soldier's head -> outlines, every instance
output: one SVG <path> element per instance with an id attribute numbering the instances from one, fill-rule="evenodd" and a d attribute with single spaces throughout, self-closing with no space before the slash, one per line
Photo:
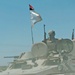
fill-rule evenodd
<path id="1" fill-rule="evenodd" d="M 55 31 L 51 30 L 51 32 L 50 30 L 48 34 L 50 37 L 54 37 L 55 35 Z"/>

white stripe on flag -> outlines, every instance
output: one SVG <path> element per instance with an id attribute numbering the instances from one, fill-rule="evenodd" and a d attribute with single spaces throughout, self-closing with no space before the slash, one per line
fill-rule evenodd
<path id="1" fill-rule="evenodd" d="M 42 20 L 41 16 L 39 14 L 32 10 L 30 10 L 31 19 L 32 25 L 32 26 L 36 23 Z"/>

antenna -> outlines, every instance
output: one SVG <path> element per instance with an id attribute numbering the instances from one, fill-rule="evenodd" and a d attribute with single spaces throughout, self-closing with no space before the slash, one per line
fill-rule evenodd
<path id="1" fill-rule="evenodd" d="M 73 28 L 72 37 L 72 41 L 74 38 L 74 30 Z"/>
<path id="2" fill-rule="evenodd" d="M 45 28 L 45 24 L 44 26 L 44 42 L 46 42 L 46 35 Z"/>

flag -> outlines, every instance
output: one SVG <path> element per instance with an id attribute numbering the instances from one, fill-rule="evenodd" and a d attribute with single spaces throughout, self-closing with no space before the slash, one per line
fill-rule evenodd
<path id="1" fill-rule="evenodd" d="M 30 4 L 29 7 L 31 18 L 32 26 L 35 26 L 33 25 L 42 20 L 41 15 L 40 17 L 40 13 L 39 15 L 38 13 L 34 11 L 34 9 Z"/>

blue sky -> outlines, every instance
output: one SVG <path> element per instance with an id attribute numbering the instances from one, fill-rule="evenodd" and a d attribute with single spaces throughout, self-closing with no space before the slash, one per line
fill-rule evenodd
<path id="1" fill-rule="evenodd" d="M 13 59 L 3 59 L 4 56 L 9 56 L 18 55 L 23 52 L 26 51 L 32 50 L 31 49 L 32 44 L 31 35 L 31 28 L 30 17 L 29 4 L 30 4 L 34 7 L 35 11 L 39 13 L 41 15 L 42 19 L 43 20 L 35 24 L 35 26 L 33 28 L 34 40 L 35 42 L 39 42 L 42 41 L 43 37 L 43 26 L 45 23 L 46 27 L 46 32 L 48 33 L 49 29 L 50 30 L 55 30 L 56 34 L 55 38 L 67 38 L 71 39 L 72 29 L 74 29 L 75 27 L 75 0 L 0 0 L 0 65 L 6 65 L 7 63 L 8 62 L 12 60 Z M 48 38 L 48 34 L 47 34 L 47 36 Z"/>

